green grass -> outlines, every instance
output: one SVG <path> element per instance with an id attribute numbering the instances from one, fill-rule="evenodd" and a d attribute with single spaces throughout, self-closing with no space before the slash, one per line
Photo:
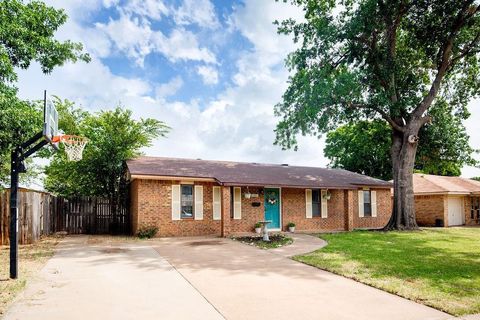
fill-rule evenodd
<path id="1" fill-rule="evenodd" d="M 319 236 L 329 242 L 327 246 L 310 254 L 294 257 L 295 260 L 342 275 L 412 300 L 425 304 L 454 315 L 480 313 L 480 228 L 449 228 L 447 229 L 425 229 L 409 232 L 392 232 L 358 231 L 348 233 L 324 234 Z"/>
<path id="2" fill-rule="evenodd" d="M 262 236 L 253 236 L 235 237 L 231 239 L 250 245 L 253 245 L 262 249 L 272 249 L 284 246 L 293 243 L 293 239 L 289 237 L 279 234 L 270 235 L 270 241 L 263 241 Z"/>

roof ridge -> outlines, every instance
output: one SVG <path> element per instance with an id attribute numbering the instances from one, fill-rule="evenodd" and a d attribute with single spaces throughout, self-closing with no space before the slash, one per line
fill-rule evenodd
<path id="1" fill-rule="evenodd" d="M 351 173 L 356 173 L 347 170 L 338 168 L 319 167 L 300 165 L 289 165 L 285 166 L 285 162 L 279 163 L 269 163 L 249 161 L 239 161 L 223 160 L 219 160 L 195 158 L 168 157 L 156 156 L 141 156 L 134 158 L 127 161 L 136 160 L 142 158 L 161 159 L 170 160 L 178 160 L 197 161 L 214 162 L 240 164 L 249 164 L 262 165 L 273 166 L 288 167 L 293 168 L 291 167 L 304 168 L 315 168 L 329 170 L 334 170 L 338 171 L 342 170 Z M 357 173 L 356 174 L 362 175 Z"/>

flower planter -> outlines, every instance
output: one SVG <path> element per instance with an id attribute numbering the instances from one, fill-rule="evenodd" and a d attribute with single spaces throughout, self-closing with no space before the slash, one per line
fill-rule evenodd
<path id="1" fill-rule="evenodd" d="M 255 233 L 260 234 L 262 230 L 262 228 L 255 228 Z"/>
<path id="2" fill-rule="evenodd" d="M 289 232 L 294 233 L 295 231 L 295 227 L 288 227 Z"/>

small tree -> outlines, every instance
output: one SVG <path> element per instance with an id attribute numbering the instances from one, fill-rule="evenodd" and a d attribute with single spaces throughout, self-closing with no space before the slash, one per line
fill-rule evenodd
<path id="1" fill-rule="evenodd" d="M 57 152 L 50 164 L 46 169 L 46 175 L 45 186 L 48 191 L 65 196 L 101 196 L 116 200 L 123 196 L 124 187 L 123 182 L 125 171 L 124 162 L 139 155 L 141 148 L 150 146 L 154 138 L 166 135 L 170 128 L 162 122 L 151 118 L 136 120 L 132 118 L 132 112 L 118 107 L 113 110 L 104 111 L 94 114 L 90 114 L 80 111 L 71 104 L 67 106 L 58 106 L 60 118 L 67 119 L 78 119 L 74 121 L 68 121 L 71 125 L 69 131 L 86 137 L 90 140 L 84 151 L 82 160 L 78 162 L 67 162 L 65 152 Z M 66 113 L 70 115 L 63 116 Z"/>
<path id="2" fill-rule="evenodd" d="M 300 47 L 288 56 L 287 63 L 293 73 L 282 101 L 276 107 L 276 114 L 283 117 L 276 129 L 277 138 L 276 142 L 286 148 L 296 147 L 296 135 L 300 133 L 319 135 L 349 121 L 381 118 L 390 125 L 392 139 L 391 154 L 394 183 L 393 213 L 387 228 L 412 229 L 417 227 L 415 218 L 412 176 L 420 129 L 427 123 L 433 121 L 430 112 L 444 103 L 454 107 L 460 112 L 464 112 L 468 102 L 479 93 L 480 5 L 474 0 L 311 0 L 291 0 L 293 4 L 302 7 L 305 13 L 305 21 L 285 20 L 279 26 L 279 33 L 291 34 Z"/>

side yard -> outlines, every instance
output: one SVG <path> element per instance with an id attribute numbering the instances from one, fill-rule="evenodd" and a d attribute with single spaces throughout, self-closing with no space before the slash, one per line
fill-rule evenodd
<path id="1" fill-rule="evenodd" d="M 23 245 L 19 246 L 19 278 L 15 280 L 11 280 L 9 277 L 9 246 L 0 246 L 0 317 L 2 317 L 6 310 L 9 304 L 15 297 L 25 286 L 28 280 L 38 272 L 44 265 L 49 258 L 53 255 L 55 246 L 59 243 L 60 237 L 44 237 L 37 243 L 30 245 Z"/>
<path id="2" fill-rule="evenodd" d="M 446 229 L 426 229 L 410 232 L 393 232 L 357 231 L 349 233 L 327 234 L 319 235 L 329 243 L 326 247 L 306 255 L 296 256 L 295 260 L 351 278 L 364 283 L 455 315 L 480 313 L 480 228 L 450 228 Z"/>

